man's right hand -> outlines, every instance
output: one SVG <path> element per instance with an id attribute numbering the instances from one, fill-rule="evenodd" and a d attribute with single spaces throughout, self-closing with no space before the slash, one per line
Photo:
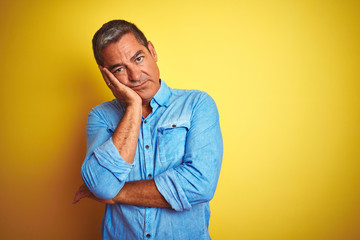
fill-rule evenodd
<path id="1" fill-rule="evenodd" d="M 137 106 L 141 106 L 142 102 L 141 98 L 135 91 L 123 84 L 107 69 L 106 68 L 99 65 L 100 66 L 98 66 L 102 74 L 103 78 L 105 82 L 119 102 L 123 104 L 126 107 L 134 105 Z"/>

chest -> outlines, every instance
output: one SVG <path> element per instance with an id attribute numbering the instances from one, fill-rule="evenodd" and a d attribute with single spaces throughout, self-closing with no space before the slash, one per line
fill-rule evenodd
<path id="1" fill-rule="evenodd" d="M 134 161 L 135 163 L 135 167 L 129 176 L 129 180 L 132 181 L 144 179 L 151 179 L 155 176 L 165 171 L 170 168 L 174 168 L 181 164 L 182 164 L 186 150 L 187 134 L 190 127 L 191 117 L 191 111 L 183 111 L 185 109 L 159 108 L 142 121 L 139 133 L 137 148 Z"/>

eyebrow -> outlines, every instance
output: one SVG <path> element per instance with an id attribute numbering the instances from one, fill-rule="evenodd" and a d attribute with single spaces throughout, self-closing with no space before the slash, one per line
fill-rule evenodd
<path id="1" fill-rule="evenodd" d="M 131 62 L 132 61 L 138 57 L 139 55 L 145 53 L 141 50 L 137 51 L 131 58 Z"/>
<path id="2" fill-rule="evenodd" d="M 132 61 L 138 57 L 139 55 L 145 53 L 141 50 L 137 51 L 130 59 Z M 118 64 L 113 65 L 108 69 L 111 71 L 115 68 L 119 67 L 123 65 L 122 63 L 118 63 Z"/>

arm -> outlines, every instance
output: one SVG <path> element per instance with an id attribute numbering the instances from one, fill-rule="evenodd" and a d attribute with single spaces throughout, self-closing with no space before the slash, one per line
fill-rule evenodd
<path id="1" fill-rule="evenodd" d="M 104 79 L 108 86 L 111 90 L 114 96 L 125 106 L 126 110 L 124 115 L 122 119 L 119 123 L 112 137 L 114 145 L 115 145 L 121 155 L 127 163 L 133 163 L 135 155 L 138 139 L 139 131 L 141 123 L 142 115 L 142 101 L 139 95 L 134 91 L 128 87 L 118 81 L 112 73 L 105 68 L 99 67 Z"/>
<path id="2" fill-rule="evenodd" d="M 104 202 L 110 204 L 119 203 L 133 205 L 149 207 L 170 207 L 170 206 L 163 196 L 160 193 L 157 189 L 154 180 L 144 180 L 140 181 L 126 182 L 120 192 L 111 200 Z"/>
<path id="3" fill-rule="evenodd" d="M 83 179 L 87 187 L 94 193 L 96 197 L 103 199 L 112 199 L 120 190 L 123 186 L 127 177 L 133 166 L 132 164 L 135 155 L 141 119 L 141 98 L 134 91 L 122 84 L 106 69 L 99 67 L 102 73 L 105 81 L 115 96 L 126 108 L 125 112 L 115 131 L 112 135 L 108 131 L 108 127 L 100 113 L 94 110 L 89 114 L 87 128 L 87 133 L 88 149 L 86 158 L 81 169 Z"/>
<path id="4" fill-rule="evenodd" d="M 102 199 L 97 197 L 89 190 L 85 184 L 82 185 L 77 192 L 73 201 L 73 205 L 83 198 L 89 198 L 103 203 L 110 204 L 120 203 L 124 204 L 141 206 L 150 207 L 171 207 L 170 205 L 160 193 L 157 189 L 154 180 L 143 180 L 141 181 L 127 182 L 113 199 L 107 200 Z"/>
<path id="5" fill-rule="evenodd" d="M 141 100 L 137 94 L 117 81 L 117 79 L 106 69 L 99 66 L 105 81 L 112 91 L 114 95 L 126 108 L 125 114 L 112 135 L 107 132 L 107 126 L 95 112 L 89 114 L 87 131 L 88 135 L 88 153 L 86 158 L 82 167 L 82 174 L 85 184 L 80 187 L 75 196 L 73 203 L 77 202 L 81 199 L 87 197 L 105 203 L 112 204 L 118 202 L 128 204 L 152 207 L 169 207 L 169 205 L 156 188 L 154 181 L 146 181 L 130 182 L 125 184 L 125 180 L 132 167 L 137 145 L 139 130 L 141 123 L 141 104 L 138 104 L 137 98 Z M 115 152 L 115 146 L 118 152 Z"/>
<path id="6" fill-rule="evenodd" d="M 170 169 L 155 177 L 154 180 L 157 188 L 161 194 L 171 206 L 174 210 L 178 211 L 189 210 L 191 205 L 210 201 L 214 195 L 221 168 L 223 149 L 222 138 L 220 129 L 218 112 L 215 103 L 208 94 L 203 94 L 193 108 L 190 127 L 187 133 L 184 158 L 183 163 L 175 168 Z"/>
<path id="7" fill-rule="evenodd" d="M 135 155 L 141 121 L 141 106 L 128 106 L 125 111 L 125 113 L 123 117 L 119 123 L 112 137 L 113 142 L 115 147 L 118 149 L 119 153 L 127 163 L 133 163 Z"/>

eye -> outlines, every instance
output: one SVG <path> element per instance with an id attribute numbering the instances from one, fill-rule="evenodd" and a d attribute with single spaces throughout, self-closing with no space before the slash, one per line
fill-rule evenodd
<path id="1" fill-rule="evenodd" d="M 140 56 L 138 57 L 134 60 L 138 63 L 142 62 L 144 57 L 142 56 Z"/>
<path id="2" fill-rule="evenodd" d="M 125 69 L 122 67 L 120 67 L 116 69 L 113 73 L 118 73 L 123 71 Z"/>

